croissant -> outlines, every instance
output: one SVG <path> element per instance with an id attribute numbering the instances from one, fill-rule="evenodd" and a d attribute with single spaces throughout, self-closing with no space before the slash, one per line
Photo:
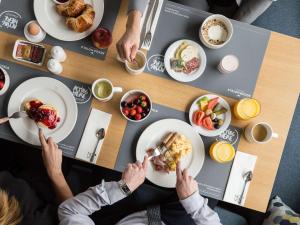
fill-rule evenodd
<path id="1" fill-rule="evenodd" d="M 56 9 L 59 14 L 66 17 L 76 17 L 80 15 L 86 7 L 84 1 L 85 0 L 72 0 L 68 3 L 70 4 L 60 4 L 56 5 Z"/>
<path id="2" fill-rule="evenodd" d="M 69 17 L 66 20 L 66 22 L 67 26 L 71 29 L 75 31 L 80 33 L 85 31 L 89 29 L 93 24 L 94 19 L 95 17 L 95 13 L 94 9 L 91 5 L 87 4 L 85 9 L 80 16 L 76 17 L 77 18 Z"/>

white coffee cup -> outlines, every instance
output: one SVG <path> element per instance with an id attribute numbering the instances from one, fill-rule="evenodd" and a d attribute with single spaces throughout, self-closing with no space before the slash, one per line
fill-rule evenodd
<path id="1" fill-rule="evenodd" d="M 264 122 L 259 122 L 257 123 L 251 123 L 245 128 L 244 133 L 246 140 L 252 143 L 256 143 L 261 144 L 269 142 L 272 138 L 278 138 L 279 136 L 278 134 L 274 132 L 272 128 L 268 123 Z M 255 128 L 258 129 L 257 126 L 262 126 L 265 130 L 265 134 L 260 141 L 256 136 L 255 133 Z"/>
<path id="2" fill-rule="evenodd" d="M 125 69 L 126 67 L 127 72 L 133 75 L 137 75 L 141 74 L 144 70 L 146 66 L 147 62 L 147 59 L 145 53 L 140 50 L 138 50 L 136 55 L 138 55 L 135 57 L 141 57 L 143 61 L 143 66 L 142 66 L 138 69 L 131 68 L 130 66 L 130 62 L 129 62 L 126 60 L 121 59 L 119 55 L 117 55 L 117 60 L 125 64 Z"/>
<path id="3" fill-rule="evenodd" d="M 92 87 L 92 93 L 95 98 L 102 102 L 106 102 L 112 99 L 112 98 L 114 94 L 115 93 L 119 93 L 123 92 L 123 89 L 120 87 L 114 87 L 111 81 L 107 79 L 103 78 L 100 78 L 93 82 Z M 100 82 L 106 82 L 110 85 L 111 91 L 111 92 L 107 97 L 103 98 L 99 97 L 95 92 L 95 88 L 98 83 L 102 83 Z"/>

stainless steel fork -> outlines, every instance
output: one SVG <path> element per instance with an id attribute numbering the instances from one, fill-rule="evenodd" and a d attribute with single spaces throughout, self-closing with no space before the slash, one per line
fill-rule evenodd
<path id="1" fill-rule="evenodd" d="M 28 114 L 24 111 L 19 111 L 21 112 L 16 112 L 12 114 L 12 115 L 8 117 L 0 118 L 0 124 L 4 123 L 10 120 L 11 119 L 15 119 L 28 117 Z"/>
<path id="2" fill-rule="evenodd" d="M 151 31 L 153 24 L 156 12 L 158 4 L 158 0 L 154 0 L 150 13 L 150 16 L 148 21 L 147 22 L 147 30 L 148 30 L 145 36 L 144 41 L 144 45 L 148 48 L 149 48 L 151 43 L 152 37 L 152 33 Z"/>

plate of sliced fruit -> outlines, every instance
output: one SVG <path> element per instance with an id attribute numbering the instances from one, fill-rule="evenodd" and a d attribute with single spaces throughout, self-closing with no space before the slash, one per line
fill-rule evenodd
<path id="1" fill-rule="evenodd" d="M 205 69 L 206 65 L 206 55 L 203 49 L 199 44 L 195 42 L 190 40 L 185 39 L 177 41 L 170 45 L 165 54 L 164 61 L 165 67 L 169 75 L 176 80 L 182 82 L 190 82 L 195 80 L 199 78 L 203 73 Z"/>
<path id="2" fill-rule="evenodd" d="M 217 136 L 223 132 L 229 127 L 231 120 L 231 112 L 230 107 L 226 100 L 225 100 L 219 96 L 211 94 L 207 94 L 196 99 L 192 104 L 189 113 L 189 119 L 191 124 L 199 134 L 210 137 Z"/>

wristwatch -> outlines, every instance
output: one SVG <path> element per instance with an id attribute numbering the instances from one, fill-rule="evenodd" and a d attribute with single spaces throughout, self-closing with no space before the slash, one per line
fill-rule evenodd
<path id="1" fill-rule="evenodd" d="M 122 192 L 127 196 L 128 196 L 132 193 L 127 185 L 124 180 L 120 179 L 122 180 L 118 181 L 119 186 Z"/>

